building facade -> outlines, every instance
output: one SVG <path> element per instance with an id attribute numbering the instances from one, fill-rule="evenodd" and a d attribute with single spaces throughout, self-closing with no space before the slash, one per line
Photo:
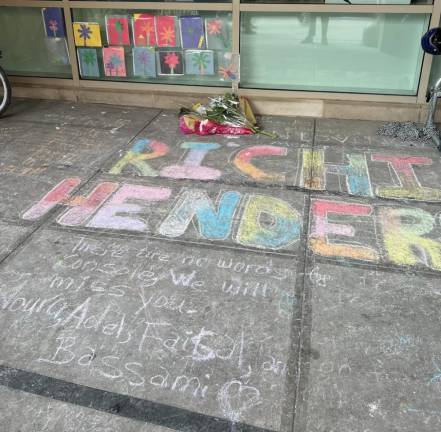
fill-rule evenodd
<path id="1" fill-rule="evenodd" d="M 372 0 L 332 0 L 300 2 L 286 0 L 282 2 L 249 0 L 182 2 L 55 0 L 0 0 L 0 49 L 4 55 L 0 62 L 10 76 L 17 96 L 51 98 L 172 108 L 187 105 L 198 98 L 222 93 L 231 89 L 251 99 L 257 111 L 268 114 L 281 114 L 325 117 L 420 121 L 425 117 L 427 89 L 441 76 L 441 61 L 423 53 L 420 44 L 421 37 L 429 28 L 439 26 L 441 0 Z"/>

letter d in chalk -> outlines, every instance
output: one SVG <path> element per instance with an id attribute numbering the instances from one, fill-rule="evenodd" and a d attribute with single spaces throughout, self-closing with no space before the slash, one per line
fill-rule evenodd
<path id="1" fill-rule="evenodd" d="M 293 209 L 288 203 L 280 199 L 262 195 L 252 195 L 248 199 L 239 228 L 237 235 L 237 242 L 242 245 L 260 248 L 279 249 L 299 240 L 300 236 L 300 225 L 301 217 L 297 210 Z M 265 214 L 268 222 L 262 221 Z"/>

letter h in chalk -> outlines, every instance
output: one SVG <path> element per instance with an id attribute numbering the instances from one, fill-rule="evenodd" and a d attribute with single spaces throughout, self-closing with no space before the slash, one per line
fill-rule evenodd
<path id="1" fill-rule="evenodd" d="M 63 180 L 42 198 L 42 199 L 23 214 L 22 218 L 26 220 L 35 220 L 40 218 L 49 212 L 57 205 L 63 205 L 72 207 L 69 211 L 63 214 L 58 220 L 61 224 L 71 226 L 80 225 L 87 220 L 106 199 L 119 187 L 119 183 L 104 182 L 97 185 L 86 197 L 80 196 L 71 196 L 72 192 L 81 182 L 81 178 L 76 177 Z"/>
<path id="2" fill-rule="evenodd" d="M 120 183 L 104 182 L 100 183 L 86 196 L 71 196 L 72 192 L 81 182 L 81 178 L 70 178 L 64 180 L 43 197 L 40 201 L 23 214 L 23 219 L 30 220 L 35 220 L 41 217 L 58 205 L 71 207 L 58 218 L 57 222 L 62 225 L 69 226 L 76 226 L 85 225 L 88 219 L 87 226 L 108 229 L 116 229 L 136 231 L 147 231 L 147 223 L 133 214 L 143 211 L 142 205 L 128 202 L 132 200 L 148 202 L 165 200 L 170 197 L 172 191 L 168 188 L 140 186 L 127 184 L 120 187 Z"/>

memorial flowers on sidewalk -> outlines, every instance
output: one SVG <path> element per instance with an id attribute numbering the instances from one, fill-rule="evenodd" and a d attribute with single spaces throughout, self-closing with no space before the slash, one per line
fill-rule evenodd
<path id="1" fill-rule="evenodd" d="M 263 131 L 258 125 L 248 101 L 244 98 L 240 98 L 231 94 L 226 94 L 215 98 L 211 98 L 208 105 L 197 104 L 193 105 L 191 109 L 181 108 L 180 115 L 180 128 L 182 132 L 186 134 L 195 133 L 199 135 L 220 134 L 242 135 L 253 134 L 260 134 L 275 138 L 278 134 Z"/>

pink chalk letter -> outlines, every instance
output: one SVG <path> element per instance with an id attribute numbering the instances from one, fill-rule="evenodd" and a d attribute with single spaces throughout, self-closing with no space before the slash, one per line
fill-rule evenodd
<path id="1" fill-rule="evenodd" d="M 47 213 L 59 204 L 65 204 L 73 190 L 81 183 L 81 178 L 77 177 L 69 178 L 63 180 L 44 196 L 39 202 L 34 205 L 22 215 L 22 218 L 26 220 L 34 220 L 38 219 Z"/>

